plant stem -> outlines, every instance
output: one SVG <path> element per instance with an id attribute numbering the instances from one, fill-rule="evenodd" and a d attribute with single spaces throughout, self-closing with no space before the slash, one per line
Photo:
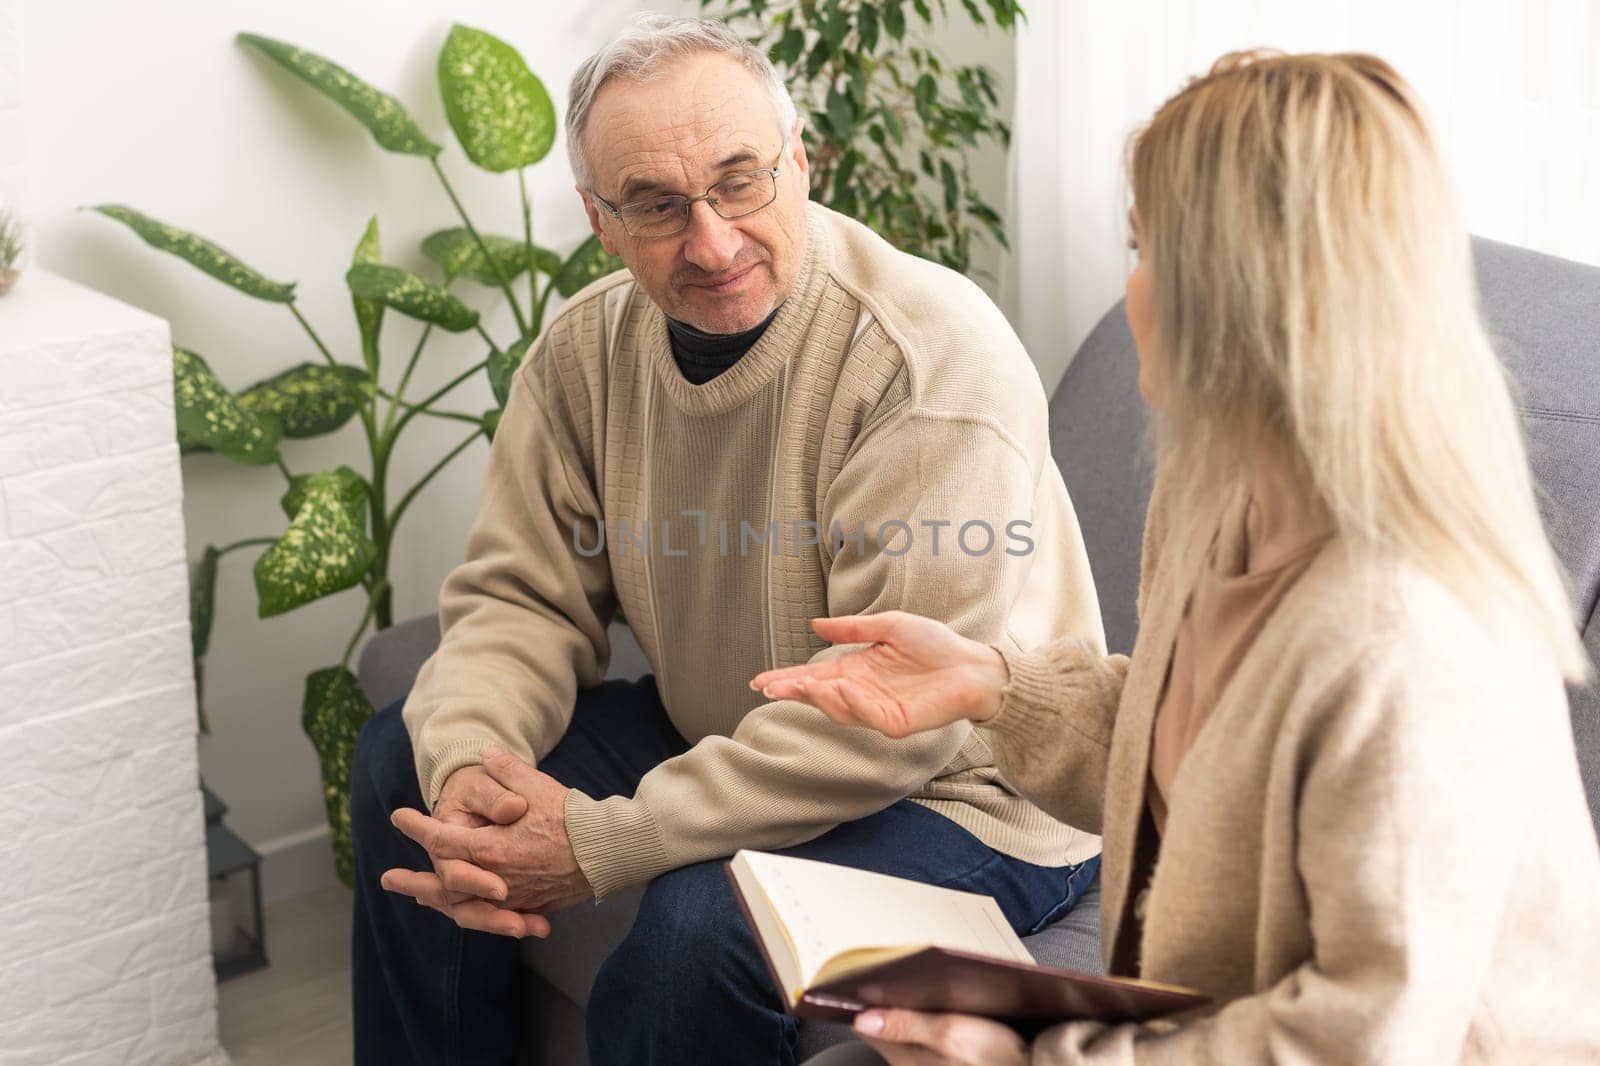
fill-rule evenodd
<path id="1" fill-rule="evenodd" d="M 293 478 L 280 454 L 275 459 L 276 464 L 287 480 L 292 486 Z"/>
<path id="2" fill-rule="evenodd" d="M 539 331 L 542 312 L 539 303 L 537 291 L 537 271 L 532 237 L 531 204 L 526 190 L 524 169 L 518 168 L 517 175 L 524 222 L 525 256 L 528 271 L 530 310 L 532 318 L 528 327 L 534 332 Z"/>
<path id="3" fill-rule="evenodd" d="M 547 282 L 535 310 L 535 322 L 542 324 L 542 320 L 545 314 L 547 305 L 552 293 L 555 289 L 555 278 L 551 277 Z"/>
<path id="4" fill-rule="evenodd" d="M 401 516 L 420 490 L 456 456 L 481 435 L 481 430 L 470 435 L 453 448 L 420 479 L 402 498 L 389 519 L 389 527 L 392 532 Z"/>
<path id="5" fill-rule="evenodd" d="M 434 157 L 430 157 L 429 162 L 439 179 L 461 218 L 465 227 L 474 240 L 507 297 L 519 331 L 519 336 L 525 334 L 527 329 L 519 306 L 509 284 L 500 268 L 498 261 L 491 255 L 485 243 L 470 220 L 447 178 Z"/>
<path id="6" fill-rule="evenodd" d="M 278 538 L 272 537 L 258 537 L 238 541 L 219 549 L 217 553 L 219 558 L 237 549 L 253 545 L 266 544 L 274 544 Z"/>
<path id="7" fill-rule="evenodd" d="M 422 332 L 407 364 L 393 398 L 394 405 L 398 405 L 402 397 L 425 344 L 429 338 L 434 327 L 430 322 Z M 391 406 L 383 425 L 383 432 L 386 436 L 393 424 L 397 410 L 397 406 Z"/>
<path id="8" fill-rule="evenodd" d="M 294 302 L 290 301 L 286 305 L 305 330 L 321 352 L 330 366 L 338 366 L 337 362 L 328 349 L 323 343 L 309 323 L 298 310 Z"/>
<path id="9" fill-rule="evenodd" d="M 474 327 L 479 334 L 489 346 L 493 350 L 498 350 L 498 347 L 490 336 L 486 332 L 480 323 Z"/>
<path id="10" fill-rule="evenodd" d="M 480 423 L 480 417 L 463 412 L 443 411 L 428 409 L 423 409 L 418 405 L 405 402 L 397 396 L 391 396 L 386 390 L 378 390 L 379 394 L 389 400 L 397 406 L 417 411 L 417 413 L 437 417 L 469 422 L 476 424 Z"/>
<path id="11" fill-rule="evenodd" d="M 392 448 L 393 443 L 407 423 L 423 409 L 428 408 L 430 404 L 441 397 L 473 375 L 483 370 L 487 364 L 487 360 L 483 360 L 459 374 L 415 406 L 408 409 L 386 436 L 385 441 L 387 448 Z"/>
<path id="12" fill-rule="evenodd" d="M 368 602 L 361 620 L 345 649 L 339 665 L 341 669 L 345 668 L 361 636 L 365 631 L 369 621 L 377 608 L 380 597 L 385 596 L 389 591 L 390 587 L 387 580 L 381 579 L 369 591 Z"/>

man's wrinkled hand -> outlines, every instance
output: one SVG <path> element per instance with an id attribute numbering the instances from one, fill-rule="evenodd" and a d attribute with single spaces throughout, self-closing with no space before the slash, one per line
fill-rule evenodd
<path id="1" fill-rule="evenodd" d="M 488 900 L 503 899 L 507 888 L 498 877 L 467 862 L 430 856 L 435 870 L 432 874 L 404 869 L 387 870 L 380 882 L 385 889 L 412 896 L 420 904 L 430 906 L 467 928 L 509 933 L 510 919 L 516 919 L 518 930 L 514 935 L 546 935 L 548 927 L 527 929 L 518 915 L 507 918 Z M 514 822 L 527 812 L 526 800 L 497 782 L 480 764 L 458 768 L 446 780 L 433 807 L 433 817 L 443 823 L 470 828 Z"/>
<path id="2" fill-rule="evenodd" d="M 526 763 L 494 746 L 483 749 L 483 771 L 496 783 L 526 803 L 525 813 L 510 824 L 464 824 L 431 817 L 409 808 L 395 811 L 393 824 L 430 853 L 438 875 L 397 870 L 384 873 L 384 888 L 411 895 L 421 903 L 443 910 L 465 927 L 512 936 L 547 935 L 550 926 L 541 914 L 593 898 L 592 888 L 580 869 L 566 833 L 564 811 L 567 788 Z M 473 891 L 479 899 L 452 899 L 450 892 Z"/>
<path id="3" fill-rule="evenodd" d="M 482 765 L 470 765 L 458 769 L 447 778 L 433 809 L 433 817 L 448 824 L 474 828 L 494 824 L 503 825 L 513 823 L 527 812 L 527 800 L 495 780 Z M 473 898 L 504 899 L 506 887 L 500 879 L 470 864 L 456 860 L 435 858 L 434 867 L 447 895 L 454 902 Z"/>

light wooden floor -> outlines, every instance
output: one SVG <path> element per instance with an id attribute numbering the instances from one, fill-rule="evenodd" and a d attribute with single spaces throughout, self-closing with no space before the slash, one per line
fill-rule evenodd
<path id="1" fill-rule="evenodd" d="M 352 1055 L 349 946 L 350 940 L 351 892 L 340 884 L 267 906 L 264 916 L 270 965 L 262 970 L 224 982 L 219 987 L 219 1018 L 221 1042 L 238 1066 L 350 1066 Z"/>

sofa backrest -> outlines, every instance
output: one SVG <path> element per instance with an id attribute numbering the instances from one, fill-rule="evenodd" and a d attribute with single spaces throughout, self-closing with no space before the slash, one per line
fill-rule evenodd
<path id="1" fill-rule="evenodd" d="M 1473 243 L 1482 312 L 1495 347 L 1507 370 L 1522 421 L 1546 529 L 1569 578 L 1573 609 L 1591 657 L 1600 665 L 1600 269 L 1475 237 Z M 1137 391 L 1137 358 L 1120 301 L 1102 318 L 1077 353 L 1051 402 L 1050 441 L 1079 518 L 1097 587 L 1109 645 L 1112 651 L 1130 652 L 1137 626 L 1135 611 L 1141 536 L 1152 481 L 1143 407 Z M 1600 833 L 1600 684 L 1569 693 L 1581 773 L 1597 829 Z"/>

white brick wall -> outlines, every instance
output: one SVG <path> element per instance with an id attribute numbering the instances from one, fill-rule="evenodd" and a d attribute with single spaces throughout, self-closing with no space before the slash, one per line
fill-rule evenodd
<path id="1" fill-rule="evenodd" d="M 169 329 L 160 320 L 42 271 L 31 270 L 0 303 L 0 1066 L 132 1064 L 155 1066 L 227 1061 L 217 1047 L 189 633 L 181 477 L 172 430 Z"/>

